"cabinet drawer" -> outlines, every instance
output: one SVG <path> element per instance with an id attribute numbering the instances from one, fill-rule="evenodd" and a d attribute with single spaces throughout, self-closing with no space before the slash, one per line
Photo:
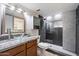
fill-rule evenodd
<path id="1" fill-rule="evenodd" d="M 33 40 L 27 43 L 27 48 L 29 48 L 36 44 L 37 44 L 37 40 Z"/>
<path id="2" fill-rule="evenodd" d="M 16 55 L 22 51 L 26 50 L 25 49 L 25 46 L 23 45 L 18 46 L 16 47 L 3 52 L 0 53 L 5 54 L 7 54 L 12 56 Z"/>
<path id="3" fill-rule="evenodd" d="M 26 56 L 25 51 L 23 51 L 18 54 L 15 56 Z"/>

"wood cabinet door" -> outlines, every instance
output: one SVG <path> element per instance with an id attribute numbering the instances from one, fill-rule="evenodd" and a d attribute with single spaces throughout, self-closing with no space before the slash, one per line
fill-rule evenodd
<path id="1" fill-rule="evenodd" d="M 23 51 L 18 54 L 15 56 L 26 56 L 25 51 Z"/>
<path id="2" fill-rule="evenodd" d="M 27 49 L 27 56 L 37 56 L 37 45 L 33 45 L 32 47 Z"/>
<path id="3" fill-rule="evenodd" d="M 22 51 L 26 50 L 25 49 L 24 43 L 23 45 L 18 46 L 14 48 L 8 50 L 0 53 L 0 55 L 2 55 L 6 56 L 6 55 L 10 56 L 14 56 L 21 52 Z"/>

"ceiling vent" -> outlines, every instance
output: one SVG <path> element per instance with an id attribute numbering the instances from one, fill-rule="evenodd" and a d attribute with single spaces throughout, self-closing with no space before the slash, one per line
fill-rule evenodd
<path id="1" fill-rule="evenodd" d="M 38 11 L 40 11 L 40 9 L 35 10 Z"/>

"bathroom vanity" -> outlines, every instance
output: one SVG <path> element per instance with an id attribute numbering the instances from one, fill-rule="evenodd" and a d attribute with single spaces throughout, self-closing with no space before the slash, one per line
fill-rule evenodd
<path id="1" fill-rule="evenodd" d="M 30 24 L 28 20 L 34 20 L 32 18 L 33 15 L 27 15 L 29 16 L 31 17 L 24 17 L 27 16 L 26 14 L 25 16 L 24 14 L 13 11 L 8 8 L 7 5 L 1 4 L 0 3 L 1 8 L 3 8 L 0 10 L 4 9 L 4 11 L 1 11 L 2 16 L 1 17 L 1 22 L 0 26 L 1 24 L 0 31 L 0 56 L 36 56 L 37 54 L 37 42 L 38 36 L 34 36 L 34 35 L 38 35 L 38 33 L 36 33 L 36 31 L 35 32 L 33 31 L 34 32 L 32 35 L 32 32 L 30 30 L 33 30 L 31 29 L 36 30 L 34 29 L 33 28 L 33 25 L 29 26 L 31 27 L 28 26 L 34 22 L 32 22 L 30 21 Z M 20 36 L 22 35 L 18 35 L 23 33 L 26 34 L 30 34 L 25 36 L 25 35 Z M 1 6 L 6 6 L 6 8 L 4 8 Z M 28 30 L 27 31 L 28 28 L 30 29 Z M 33 36 L 28 36 L 31 35 Z M 8 35 L 5 35 L 6 34 Z"/>
<path id="2" fill-rule="evenodd" d="M 1 44 L 0 44 L 0 54 L 1 56 L 36 56 L 37 55 L 37 37 L 30 37 L 31 38 L 23 39 L 22 40 L 15 43 L 14 41 L 16 40 L 13 40 L 13 42 L 11 41 L 8 42 L 8 43 L 4 43 L 4 44 L 2 44 L 3 47 L 2 47 L 2 49 L 1 49 Z M 11 45 L 14 42 L 14 44 L 13 45 Z M 6 44 L 6 45 L 5 44 Z M 4 46 L 5 45 L 5 46 Z"/>

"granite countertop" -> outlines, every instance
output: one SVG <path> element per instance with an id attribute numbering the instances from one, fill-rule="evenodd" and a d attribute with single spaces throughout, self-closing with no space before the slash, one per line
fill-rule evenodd
<path id="1" fill-rule="evenodd" d="M 25 36 L 23 37 L 17 37 L 13 39 L 0 41 L 0 52 L 2 52 L 15 47 L 21 44 L 26 43 L 29 41 L 34 40 L 39 38 L 39 36 L 31 36 L 29 37 Z"/>

